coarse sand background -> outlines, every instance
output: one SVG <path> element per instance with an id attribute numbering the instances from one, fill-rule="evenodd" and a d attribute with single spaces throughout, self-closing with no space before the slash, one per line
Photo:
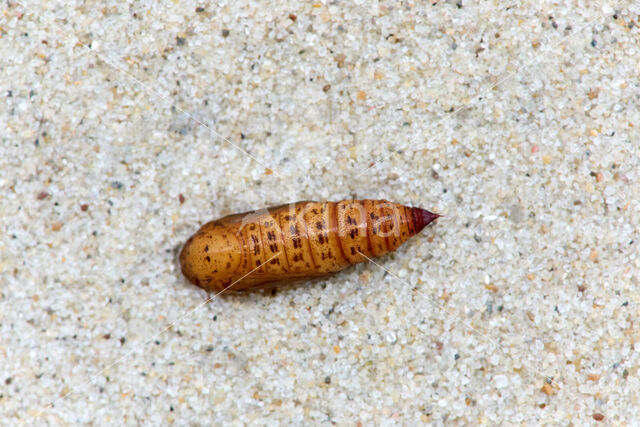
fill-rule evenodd
<path id="1" fill-rule="evenodd" d="M 233 1 L 212 2 L 3 1 L 0 15 L 0 425 L 33 424 L 157 425 L 254 424 L 391 425 L 531 423 L 635 425 L 640 422 L 640 3 L 631 1 L 409 1 L 303 2 Z M 175 259 L 181 244 L 203 223 L 221 215 L 299 200 L 336 200 L 354 198 L 380 198 L 429 209 L 445 215 L 394 253 L 327 278 L 265 294 L 211 296 L 184 280 Z"/>

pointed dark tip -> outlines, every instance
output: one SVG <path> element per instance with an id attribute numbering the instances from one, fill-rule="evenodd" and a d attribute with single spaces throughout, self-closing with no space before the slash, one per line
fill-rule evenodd
<path id="1" fill-rule="evenodd" d="M 419 233 L 422 229 L 435 220 L 440 217 L 440 215 L 421 208 L 414 207 L 411 208 L 416 230 L 416 233 Z"/>

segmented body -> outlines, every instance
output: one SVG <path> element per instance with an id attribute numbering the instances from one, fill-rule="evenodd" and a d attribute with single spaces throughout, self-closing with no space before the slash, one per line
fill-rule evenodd
<path id="1" fill-rule="evenodd" d="M 186 242 L 180 255 L 180 261 L 183 273 L 191 282 L 210 291 L 218 292 L 227 289 L 239 291 L 274 283 L 321 276 L 341 270 L 350 265 L 362 262 L 394 250 L 439 216 L 423 209 L 408 207 L 383 200 L 346 200 L 338 202 L 320 202 L 306 201 L 266 209 L 227 216 L 206 224 Z"/>

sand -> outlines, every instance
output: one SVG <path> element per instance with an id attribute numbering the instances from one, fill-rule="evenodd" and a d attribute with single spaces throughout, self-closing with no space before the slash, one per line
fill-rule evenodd
<path id="1" fill-rule="evenodd" d="M 4 2 L 0 12 L 0 425 L 229 425 L 348 425 L 485 424 L 637 425 L 640 421 L 640 183 L 640 7 L 637 2 L 374 2 L 117 2 Z M 352 198 L 381 198 L 438 212 L 444 216 L 394 253 L 321 280 L 282 288 L 276 294 L 210 295 L 185 281 L 175 260 L 180 246 L 201 224 L 219 216 L 299 200 L 336 200 Z"/>

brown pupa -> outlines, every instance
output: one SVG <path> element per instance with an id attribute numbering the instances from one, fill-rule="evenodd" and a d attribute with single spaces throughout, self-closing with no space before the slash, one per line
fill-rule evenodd
<path id="1" fill-rule="evenodd" d="M 394 250 L 440 216 L 420 208 L 405 206 L 383 200 L 346 200 L 337 202 L 325 202 L 303 201 L 260 210 L 227 216 L 203 225 L 185 244 L 179 258 L 183 274 L 193 283 L 209 291 L 218 292 L 229 289 L 235 291 L 247 290 L 281 282 L 318 277 L 341 270 L 350 265 L 362 262 Z"/>

